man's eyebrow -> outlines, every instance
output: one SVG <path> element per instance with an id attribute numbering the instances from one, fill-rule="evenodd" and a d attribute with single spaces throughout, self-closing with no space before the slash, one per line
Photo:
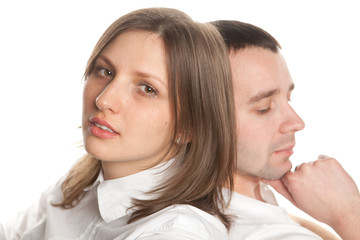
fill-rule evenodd
<path id="1" fill-rule="evenodd" d="M 249 100 L 248 104 L 253 104 L 260 101 L 261 100 L 265 98 L 267 98 L 277 94 L 280 92 L 280 89 L 272 89 L 272 90 L 260 92 L 258 93 Z M 294 90 L 295 86 L 296 85 L 292 84 L 291 85 L 289 88 L 288 92 L 292 92 Z"/>
<path id="2" fill-rule="evenodd" d="M 255 96 L 251 97 L 248 103 L 249 104 L 253 104 L 260 101 L 261 100 L 265 98 L 271 97 L 272 96 L 280 92 L 280 89 L 274 89 L 267 91 L 263 91 L 256 94 Z"/>

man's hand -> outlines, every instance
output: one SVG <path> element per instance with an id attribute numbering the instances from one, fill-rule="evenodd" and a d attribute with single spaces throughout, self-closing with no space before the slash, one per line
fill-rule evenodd
<path id="1" fill-rule="evenodd" d="M 343 239 L 360 239 L 360 230 L 360 201 L 360 196 L 359 191 L 354 181 L 350 176 L 335 159 L 320 155 L 318 160 L 310 163 L 304 163 L 297 167 L 294 172 L 289 172 L 280 180 L 269 181 L 264 179 L 263 182 L 269 184 L 277 191 L 289 200 L 297 207 L 316 219 L 331 226 Z"/>

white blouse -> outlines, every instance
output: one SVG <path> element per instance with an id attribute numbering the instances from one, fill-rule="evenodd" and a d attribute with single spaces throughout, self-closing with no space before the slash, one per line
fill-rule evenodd
<path id="1" fill-rule="evenodd" d="M 84 189 L 87 193 L 80 203 L 71 209 L 66 209 L 55 207 L 50 203 L 59 203 L 62 199 L 61 186 L 63 179 L 43 193 L 37 204 L 17 216 L 16 220 L 10 223 L 0 225 L 0 239 L 13 240 L 19 239 L 26 240 L 35 240 L 47 239 L 55 240 L 76 239 L 81 240 L 98 239 L 105 240 L 109 239 L 166 240 L 172 239 L 176 240 L 195 239 L 199 240 L 220 239 L 227 239 L 228 235 L 225 227 L 218 218 L 190 205 L 174 205 L 161 210 L 149 216 L 129 224 L 127 223 L 132 211 L 130 207 L 132 198 L 145 199 L 150 197 L 144 193 L 152 189 L 164 178 L 165 170 L 168 163 L 132 175 L 117 179 L 105 181 L 101 172 L 94 184 Z"/>

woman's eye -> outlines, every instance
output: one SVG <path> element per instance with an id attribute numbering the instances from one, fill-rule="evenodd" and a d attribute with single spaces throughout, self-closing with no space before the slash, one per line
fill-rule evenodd
<path id="1" fill-rule="evenodd" d="M 99 66 L 95 66 L 94 71 L 93 69 L 93 73 L 96 77 L 97 78 L 106 80 L 113 79 L 114 75 L 114 73 L 110 70 L 107 68 L 100 65 Z"/>
<path id="2" fill-rule="evenodd" d="M 141 91 L 147 95 L 154 96 L 158 94 L 156 93 L 158 93 L 156 89 L 151 86 L 150 86 L 146 84 L 140 84 L 140 86 L 139 86 Z"/>
<path id="3" fill-rule="evenodd" d="M 105 68 L 103 68 L 99 70 L 99 74 L 103 76 L 108 78 L 112 78 L 113 76 L 113 75 L 112 71 L 109 70 Z"/>

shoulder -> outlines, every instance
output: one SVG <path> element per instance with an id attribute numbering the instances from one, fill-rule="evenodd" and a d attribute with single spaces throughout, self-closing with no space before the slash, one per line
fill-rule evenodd
<path id="1" fill-rule="evenodd" d="M 39 203 L 43 204 L 47 204 L 52 201 L 56 201 L 54 203 L 61 200 L 63 196 L 62 193 L 62 185 L 65 180 L 66 176 L 66 175 L 62 177 L 59 180 L 52 184 L 46 189 L 42 193 L 40 197 Z"/>
<path id="2" fill-rule="evenodd" d="M 258 239 L 269 240 L 273 239 L 282 240 L 300 239 L 307 240 L 318 240 L 322 239 L 307 229 L 300 226 L 289 219 L 288 214 L 285 209 L 271 203 L 267 203 L 250 198 L 247 197 L 240 194 L 234 193 L 229 209 L 230 214 L 234 215 L 235 221 L 232 226 L 229 233 L 230 237 L 229 239 L 252 239 L 256 240 Z"/>
<path id="3" fill-rule="evenodd" d="M 210 214 L 198 208 L 188 205 L 175 205 L 165 210 L 164 214 L 170 218 L 168 219 L 173 219 L 173 222 L 179 224 L 179 226 L 184 226 L 193 228 L 195 231 L 199 231 L 199 229 L 205 231 L 213 232 L 217 231 L 226 233 L 227 232 L 226 228 L 223 224 L 217 217 Z"/>
<path id="4" fill-rule="evenodd" d="M 131 235 L 139 237 L 135 239 L 195 239 L 199 240 L 204 239 L 204 240 L 215 239 L 228 239 L 228 235 L 227 230 L 220 220 L 216 217 L 209 214 L 195 207 L 188 205 L 174 205 L 164 209 L 141 220 L 137 228 L 133 231 Z M 128 239 L 132 239 L 130 235 Z"/>
<path id="5" fill-rule="evenodd" d="M 302 218 L 293 215 L 289 215 L 290 218 L 294 221 L 299 224 L 303 227 L 306 228 L 311 231 L 322 237 L 323 239 L 332 240 L 339 239 L 337 235 L 329 230 L 325 228 L 318 223 Z"/>
<path id="6" fill-rule="evenodd" d="M 287 223 L 279 224 L 260 224 L 256 225 L 250 224 L 248 225 L 235 223 L 230 230 L 229 237 L 230 240 L 246 239 L 253 240 L 261 239 L 264 240 L 271 240 L 275 239 L 280 240 L 296 240 L 300 239 L 305 240 L 320 240 L 323 239 L 307 229 L 303 228 L 300 226 L 293 224 L 285 224 Z"/>
<path id="7" fill-rule="evenodd" d="M 52 199 L 61 193 L 61 184 L 63 181 L 62 177 L 58 182 L 47 188 L 41 195 L 38 201 L 34 203 L 28 208 L 24 211 L 19 212 L 12 218 L 3 223 L 3 225 L 0 224 L 0 239 L 20 239 L 25 232 L 36 228 L 46 221 L 46 214 L 47 216 L 46 210 L 49 204 L 50 199 Z M 6 237 L 2 236 L 1 237 L 1 233 L 5 235 Z"/>

